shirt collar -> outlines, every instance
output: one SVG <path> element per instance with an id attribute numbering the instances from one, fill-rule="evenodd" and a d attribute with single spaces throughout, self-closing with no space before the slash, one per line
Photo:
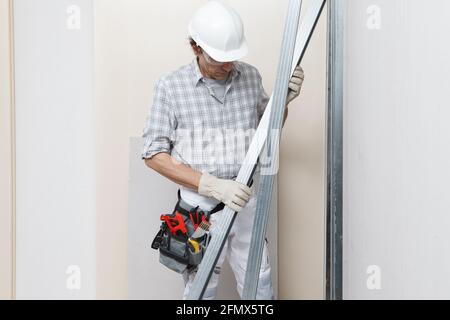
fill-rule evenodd
<path id="1" fill-rule="evenodd" d="M 198 64 L 197 58 L 194 58 L 191 64 L 191 67 L 194 75 L 193 79 L 193 83 L 195 87 L 203 77 Z M 241 68 L 239 63 L 235 61 L 233 70 L 231 71 L 231 75 L 232 81 L 241 74 Z"/>

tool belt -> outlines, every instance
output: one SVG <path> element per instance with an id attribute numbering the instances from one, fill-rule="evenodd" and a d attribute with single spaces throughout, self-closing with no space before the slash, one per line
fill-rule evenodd
<path id="1" fill-rule="evenodd" d="M 198 238 L 192 238 L 200 223 L 205 221 L 208 222 L 211 215 L 219 211 L 223 210 L 225 204 L 221 203 L 209 211 L 204 211 L 199 209 L 199 207 L 192 207 L 181 199 L 180 190 L 178 190 L 178 200 L 172 213 L 167 215 L 160 215 L 161 224 L 160 229 L 154 239 L 151 246 L 154 250 L 159 250 L 159 262 L 175 272 L 182 273 L 186 270 L 194 270 L 200 263 L 206 250 L 210 237 L 208 231 Z"/>

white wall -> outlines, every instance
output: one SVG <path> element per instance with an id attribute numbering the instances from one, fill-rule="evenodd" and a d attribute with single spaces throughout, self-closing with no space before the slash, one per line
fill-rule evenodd
<path id="1" fill-rule="evenodd" d="M 93 87 L 92 1 L 86 0 L 14 0 L 15 51 L 17 152 L 17 299 L 37 299 L 54 298 L 63 299 L 95 297 L 95 173 Z M 81 286 L 77 290 L 78 279 Z"/>
<path id="2" fill-rule="evenodd" d="M 344 298 L 392 299 L 421 298 L 450 299 L 450 238 L 448 230 L 450 223 L 450 201 L 448 195 L 450 152 L 450 128 L 448 124 L 450 113 L 448 100 L 450 64 L 450 45 L 448 41 L 450 2 L 446 0 L 423 1 L 415 0 L 352 0 L 346 2 L 345 63 L 344 158 Z M 375 267 L 369 275 L 366 271 L 370 265 Z M 378 276 L 380 288 L 376 289 Z"/>
<path id="3" fill-rule="evenodd" d="M 9 27 L 10 21 L 8 0 L 1 0 L 0 3 L 0 99 L 0 299 L 11 299 L 13 292 L 12 284 L 13 272 L 13 267 L 12 218 L 12 163 L 11 104 L 11 77 L 10 44 L 10 36 Z"/>

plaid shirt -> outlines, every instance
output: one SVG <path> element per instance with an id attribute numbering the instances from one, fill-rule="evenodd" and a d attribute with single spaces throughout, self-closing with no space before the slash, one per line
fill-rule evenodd
<path id="1" fill-rule="evenodd" d="M 223 101 L 214 95 L 213 90 L 205 82 L 201 73 L 196 59 L 191 63 L 173 72 L 160 78 L 155 85 L 153 103 L 147 119 L 143 134 L 145 139 L 142 154 L 142 159 L 150 158 L 155 155 L 162 152 L 170 154 L 177 160 L 201 172 L 208 172 L 220 178 L 232 179 L 236 177 L 238 173 L 253 136 L 269 99 L 263 88 L 261 76 L 256 68 L 243 62 L 235 62 L 226 86 L 226 93 Z"/>

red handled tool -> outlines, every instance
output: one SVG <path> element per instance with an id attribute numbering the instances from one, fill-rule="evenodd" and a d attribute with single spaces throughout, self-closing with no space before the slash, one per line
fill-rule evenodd
<path id="1" fill-rule="evenodd" d="M 175 212 L 175 216 L 167 215 L 161 215 L 160 219 L 161 221 L 165 221 L 167 226 L 168 226 L 173 235 L 176 235 L 177 231 L 179 231 L 183 234 L 187 234 L 187 229 L 185 225 L 183 217 L 179 212 Z"/>

